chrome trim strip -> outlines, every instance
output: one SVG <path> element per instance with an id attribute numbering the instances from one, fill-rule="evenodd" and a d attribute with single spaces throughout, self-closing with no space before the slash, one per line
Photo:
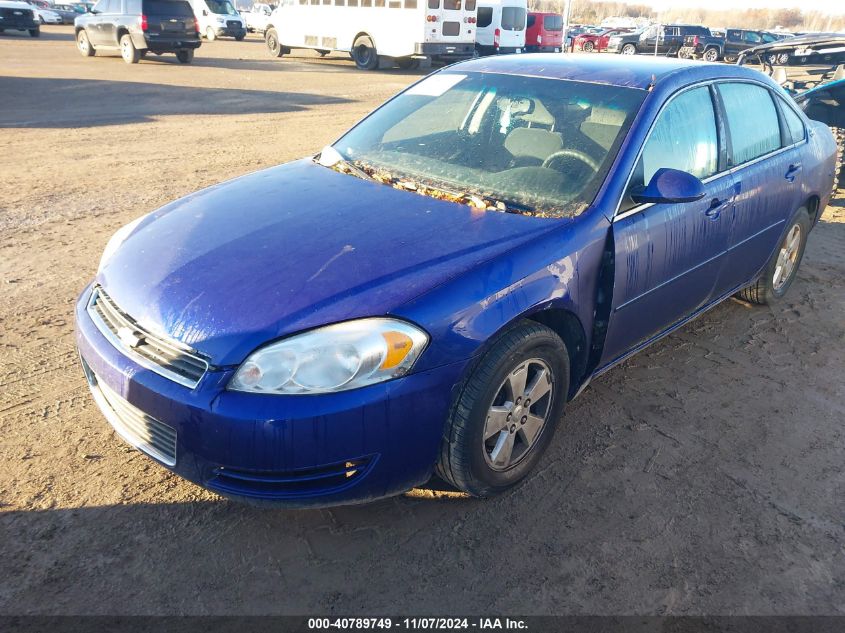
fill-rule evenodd
<path id="1" fill-rule="evenodd" d="M 163 340 L 157 335 L 151 335 L 164 344 L 190 357 L 205 366 L 203 374 L 195 381 L 170 370 L 154 362 L 139 354 L 123 343 L 121 339 L 114 334 L 98 313 L 94 306 L 99 295 L 99 288 L 94 288 L 87 304 L 86 311 L 101 334 L 116 348 L 133 361 L 145 368 L 188 388 L 193 389 L 198 385 L 209 369 L 209 364 L 205 359 L 190 353 L 181 347 L 177 347 L 178 343 Z M 141 330 L 136 324 L 129 324 L 136 329 Z"/>
<path id="2" fill-rule="evenodd" d="M 83 360 L 83 366 L 92 396 L 101 411 L 116 433 L 126 442 L 140 451 L 171 467 L 176 465 L 177 432 L 173 428 L 146 414 L 132 405 L 101 382 L 97 378 L 85 365 Z M 169 455 L 153 445 L 152 441 L 157 441 L 170 451 Z M 123 416 L 118 412 L 118 408 L 123 409 Z M 132 421 L 131 416 L 139 418 Z"/>

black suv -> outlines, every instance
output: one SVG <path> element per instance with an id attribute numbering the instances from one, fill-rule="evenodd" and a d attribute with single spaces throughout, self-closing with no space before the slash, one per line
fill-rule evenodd
<path id="1" fill-rule="evenodd" d="M 713 35 L 709 36 L 692 35 L 687 37 L 683 47 L 679 53 L 679 57 L 692 58 L 700 57 L 707 61 L 713 62 L 722 59 L 730 63 L 736 62 L 740 52 L 765 43 L 770 43 L 778 40 L 777 36 L 764 31 L 728 28 L 724 36 Z"/>
<path id="2" fill-rule="evenodd" d="M 676 56 L 684 44 L 685 38 L 690 35 L 711 36 L 710 31 L 707 27 L 696 25 L 674 24 L 666 25 L 652 25 L 641 31 L 614 35 L 609 38 L 607 52 L 626 54 L 630 55 L 639 53 L 654 54 L 656 49 L 657 55 Z"/>
<path id="3" fill-rule="evenodd" d="M 31 37 L 39 37 L 40 33 L 39 23 L 31 6 L 23 2 L 14 1 L 0 0 L 0 33 L 9 30 L 15 30 L 28 31 Z"/>
<path id="4" fill-rule="evenodd" d="M 119 50 L 125 62 L 133 64 L 138 62 L 148 51 L 157 54 L 174 52 L 181 63 L 191 63 L 195 51 L 201 44 L 196 18 L 189 3 L 184 0 L 99 0 L 90 13 L 81 15 L 75 19 L 76 40 L 78 49 L 83 56 L 93 56 L 96 50 Z"/>

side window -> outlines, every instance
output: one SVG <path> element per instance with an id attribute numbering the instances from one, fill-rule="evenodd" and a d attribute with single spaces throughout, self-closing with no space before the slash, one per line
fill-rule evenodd
<path id="1" fill-rule="evenodd" d="M 751 31 L 746 31 L 744 34 L 744 40 L 747 42 L 756 44 L 761 42 L 762 40 L 761 36 L 757 32 Z"/>
<path id="2" fill-rule="evenodd" d="M 478 7 L 477 14 L 477 28 L 482 28 L 489 27 L 492 22 L 492 17 L 493 11 L 492 7 Z"/>
<path id="3" fill-rule="evenodd" d="M 727 30 L 727 39 L 733 41 L 738 41 L 742 39 L 742 32 L 738 30 L 732 29 Z"/>
<path id="4" fill-rule="evenodd" d="M 112 0 L 100 0 L 95 6 L 94 8 L 98 13 L 105 14 L 111 13 L 111 4 Z"/>
<path id="5" fill-rule="evenodd" d="M 651 179 L 655 172 L 662 168 L 671 168 L 685 171 L 703 179 L 715 174 L 718 169 L 718 139 L 713 102 L 708 87 L 701 87 L 685 91 L 675 98 L 663 109 L 654 125 L 633 173 L 620 209 L 623 211 L 636 205 L 631 199 L 631 192 L 634 188 L 646 185 Z"/>
<path id="6" fill-rule="evenodd" d="M 729 165 L 739 165 L 780 148 L 781 143 L 779 122 L 772 96 L 766 88 L 752 84 L 740 83 L 722 83 L 718 88 L 724 103 L 731 144 L 729 158 Z M 753 116 L 747 115 L 754 112 Z"/>
<path id="7" fill-rule="evenodd" d="M 427 5 L 429 9 L 439 9 L 440 5 L 440 0 L 428 0 L 428 1 Z"/>
<path id="8" fill-rule="evenodd" d="M 527 28 L 531 28 L 535 25 L 536 21 L 536 16 L 532 14 L 529 14 L 527 18 Z"/>
<path id="9" fill-rule="evenodd" d="M 786 103 L 782 101 L 781 105 L 788 133 L 785 145 L 797 143 L 805 139 L 805 129 L 804 124 L 799 115 Z"/>

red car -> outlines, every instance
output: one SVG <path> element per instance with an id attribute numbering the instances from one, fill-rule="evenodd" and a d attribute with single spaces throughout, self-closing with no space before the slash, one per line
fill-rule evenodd
<path id="1" fill-rule="evenodd" d="M 577 36 L 573 42 L 575 50 L 581 50 L 585 52 L 599 52 L 606 49 L 610 36 L 620 33 L 628 33 L 631 29 L 626 28 L 608 29 L 598 34 L 585 33 Z"/>
<path id="2" fill-rule="evenodd" d="M 561 14 L 555 13 L 529 12 L 527 17 L 526 40 L 525 49 L 529 52 L 560 52 L 562 45 L 563 22 Z"/>

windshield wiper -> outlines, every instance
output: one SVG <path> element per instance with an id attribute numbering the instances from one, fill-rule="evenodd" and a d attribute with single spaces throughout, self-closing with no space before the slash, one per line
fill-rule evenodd
<path id="1" fill-rule="evenodd" d="M 375 180 L 372 176 L 353 162 L 345 157 L 332 146 L 325 146 L 316 159 L 319 164 L 332 169 L 342 170 L 355 176 L 365 180 Z"/>

